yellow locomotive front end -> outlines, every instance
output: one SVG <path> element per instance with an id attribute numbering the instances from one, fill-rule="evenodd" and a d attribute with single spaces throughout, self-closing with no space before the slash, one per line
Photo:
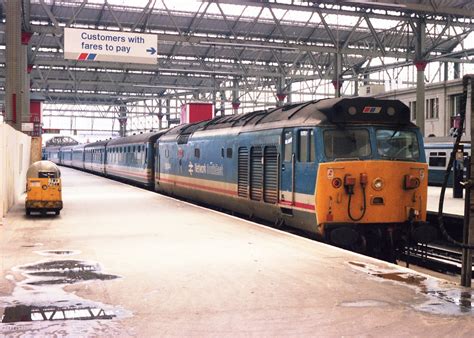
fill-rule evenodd
<path id="1" fill-rule="evenodd" d="M 320 162 L 317 169 L 315 196 L 315 210 L 317 233 L 329 242 L 345 247 L 366 252 L 372 250 L 375 256 L 384 255 L 383 251 L 392 258 L 397 249 L 413 242 L 429 242 L 437 236 L 437 230 L 426 222 L 428 170 L 423 149 L 423 140 L 419 129 L 410 122 L 408 109 L 398 101 L 364 100 L 360 99 L 360 105 L 342 101 L 337 103 L 336 108 L 327 113 L 330 123 L 321 124 L 319 128 L 320 150 Z"/>
<path id="2" fill-rule="evenodd" d="M 367 242 L 375 240 L 389 243 L 382 243 L 391 247 L 396 244 L 390 242 L 398 241 L 405 235 L 412 236 L 414 240 L 424 241 L 423 236 L 433 237 L 432 231 L 428 231 L 425 225 L 426 217 L 427 191 L 427 164 L 415 162 L 367 161 L 347 161 L 323 163 L 319 166 L 315 199 L 317 224 L 319 233 L 333 242 L 345 246 L 357 243 L 363 247 L 367 247 Z M 373 242 L 369 247 L 376 247 Z"/>
<path id="3" fill-rule="evenodd" d="M 53 212 L 58 216 L 63 207 L 62 196 L 62 188 L 61 184 L 60 171 L 56 165 L 49 161 L 37 161 L 28 169 L 27 176 L 26 194 L 25 206 L 26 214 L 29 215 L 33 212 L 44 214 L 48 212 Z"/>

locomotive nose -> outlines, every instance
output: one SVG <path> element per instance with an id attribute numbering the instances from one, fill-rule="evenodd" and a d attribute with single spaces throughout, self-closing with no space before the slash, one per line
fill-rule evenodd
<path id="1" fill-rule="evenodd" d="M 320 164 L 318 173 L 315 199 L 317 224 L 334 223 L 400 223 L 410 221 L 424 221 L 426 217 L 427 179 L 425 175 L 426 171 L 426 164 L 422 163 L 383 161 L 353 161 L 349 162 L 333 162 Z"/>

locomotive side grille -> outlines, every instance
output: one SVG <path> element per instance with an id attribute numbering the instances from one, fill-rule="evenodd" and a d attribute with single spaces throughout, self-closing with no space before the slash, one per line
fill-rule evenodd
<path id="1" fill-rule="evenodd" d="M 264 201 L 270 203 L 274 204 L 278 202 L 278 154 L 276 146 L 266 146 L 264 152 Z"/>
<path id="2" fill-rule="evenodd" d="M 249 178 L 248 167 L 249 163 L 248 156 L 248 150 L 245 146 L 238 149 L 238 196 L 246 198 L 248 197 L 248 192 Z"/>
<path id="3" fill-rule="evenodd" d="M 251 166 L 250 170 L 251 174 L 250 197 L 253 200 L 259 201 L 262 200 L 263 190 L 263 166 L 262 147 L 251 147 Z"/>

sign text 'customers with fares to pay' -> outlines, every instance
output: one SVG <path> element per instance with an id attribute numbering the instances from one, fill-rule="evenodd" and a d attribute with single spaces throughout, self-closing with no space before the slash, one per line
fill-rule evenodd
<path id="1" fill-rule="evenodd" d="M 158 42 L 157 35 L 153 34 L 146 34 L 127 32 L 64 28 L 64 58 L 82 61 L 98 61 L 119 62 L 132 63 L 157 64 L 157 46 Z"/>

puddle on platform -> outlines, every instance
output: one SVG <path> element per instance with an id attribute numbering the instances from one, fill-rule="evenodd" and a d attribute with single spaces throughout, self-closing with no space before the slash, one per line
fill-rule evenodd
<path id="1" fill-rule="evenodd" d="M 412 305 L 415 309 L 436 314 L 449 315 L 453 315 L 474 314 L 472 307 L 474 301 L 472 291 L 449 283 L 444 283 L 438 279 L 409 272 L 405 272 L 388 266 L 384 268 L 376 265 L 350 261 L 349 264 L 355 269 L 363 272 L 382 280 L 386 280 L 406 285 L 413 288 L 418 292 L 428 297 L 428 301 L 422 304 Z"/>
<path id="2" fill-rule="evenodd" d="M 36 321 L 72 320 L 88 320 L 111 319 L 116 316 L 112 313 L 107 312 L 103 309 L 86 306 L 78 307 L 80 306 L 72 307 L 41 307 L 21 305 L 5 308 L 1 322 L 4 323 L 27 322 Z"/>
<path id="3" fill-rule="evenodd" d="M 36 244 L 22 245 L 22 247 L 26 248 L 30 248 L 34 247 L 43 246 L 43 244 L 41 243 L 34 243 Z"/>
<path id="4" fill-rule="evenodd" d="M 415 275 L 413 275 L 401 272 L 389 272 L 385 273 L 376 273 L 372 275 L 385 279 L 403 283 L 416 286 L 423 287 L 423 283 L 426 279 L 426 277 Z"/>
<path id="5" fill-rule="evenodd" d="M 16 267 L 11 270 L 21 273 L 26 279 L 17 282 L 11 296 L 0 297 L 0 336 L 6 335 L 49 336 L 94 336 L 101 335 L 105 332 L 112 336 L 123 334 L 126 330 L 120 323 L 120 319 L 132 316 L 131 312 L 118 305 L 110 305 L 82 298 L 73 293 L 67 292 L 63 289 L 65 285 L 96 280 L 109 280 L 119 278 L 115 275 L 102 273 L 100 263 L 77 260 L 56 260 L 52 261 L 44 261 Z M 86 284 L 85 288 L 92 288 L 95 284 Z"/>
<path id="6" fill-rule="evenodd" d="M 17 268 L 22 272 L 32 277 L 38 277 L 26 283 L 30 285 L 66 284 L 73 284 L 79 282 L 91 280 L 109 280 L 118 278 L 118 276 L 109 274 L 105 274 L 101 272 L 100 264 L 77 260 L 60 260 L 56 261 L 50 261 L 27 265 Z"/>
<path id="7" fill-rule="evenodd" d="M 35 251 L 35 253 L 36 253 L 43 256 L 65 256 L 76 255 L 80 253 L 80 251 L 76 250 L 44 250 L 40 251 Z"/>

